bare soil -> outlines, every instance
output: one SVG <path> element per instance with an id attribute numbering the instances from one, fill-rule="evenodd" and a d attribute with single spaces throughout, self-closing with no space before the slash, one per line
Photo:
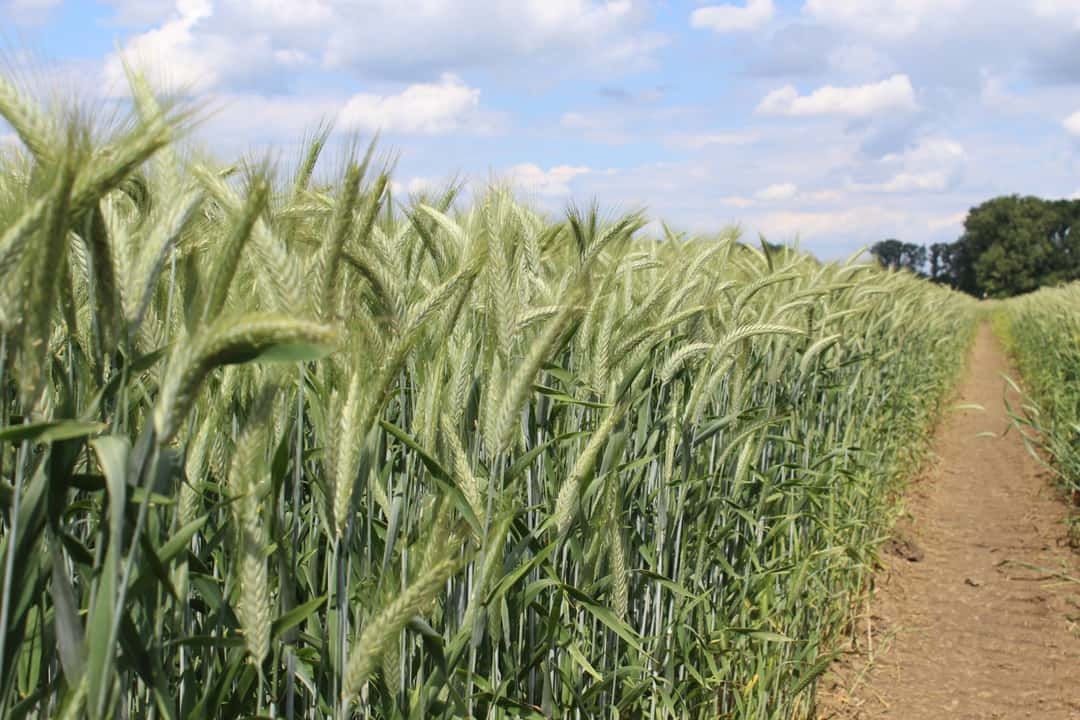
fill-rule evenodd
<path id="1" fill-rule="evenodd" d="M 1030 455 L 1015 428 L 1006 433 L 1009 421 L 1004 402 L 1006 385 L 1001 374 L 1013 371 L 998 341 L 985 323 L 981 328 L 957 398 L 938 429 L 934 442 L 935 462 L 907 490 L 906 515 L 883 550 L 874 596 L 854 638 L 852 652 L 821 679 L 818 695 L 818 718 L 977 719 L 1039 718 L 1043 720 L 1080 720 L 1080 585 L 1061 576 L 1080 577 L 1080 556 L 1067 545 L 1066 508 L 1043 467 Z M 958 408 L 970 404 L 980 404 L 984 410 Z"/>

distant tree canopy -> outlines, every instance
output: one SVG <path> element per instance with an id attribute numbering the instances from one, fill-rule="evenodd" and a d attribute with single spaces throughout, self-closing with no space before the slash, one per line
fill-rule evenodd
<path id="1" fill-rule="evenodd" d="M 1011 195 L 995 198 L 972 209 L 965 220 L 963 235 L 954 243 L 936 243 L 928 248 L 891 239 L 876 243 L 870 250 L 884 266 L 907 269 L 976 296 L 1007 297 L 1032 291 L 1044 285 L 1053 285 L 1080 279 L 1080 200 L 1044 200 L 1036 197 Z"/>
<path id="2" fill-rule="evenodd" d="M 895 269 L 907 269 L 920 274 L 927 259 L 927 247 L 911 243 L 907 243 L 894 239 L 888 239 L 877 243 L 871 248 L 871 252 L 883 266 Z"/>

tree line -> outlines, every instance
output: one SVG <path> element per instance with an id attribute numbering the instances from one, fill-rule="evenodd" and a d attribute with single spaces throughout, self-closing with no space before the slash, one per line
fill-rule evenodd
<path id="1" fill-rule="evenodd" d="M 1047 200 L 1032 196 L 1009 195 L 992 199 L 970 210 L 965 221 L 963 234 L 954 242 L 924 246 L 893 239 L 882 240 L 871 247 L 871 252 L 883 266 L 907 270 L 978 297 L 1008 297 L 1032 291 L 1046 285 L 1056 285 L 1080 279 L 1080 234 L 1071 230 L 1080 220 L 1080 200 Z"/>

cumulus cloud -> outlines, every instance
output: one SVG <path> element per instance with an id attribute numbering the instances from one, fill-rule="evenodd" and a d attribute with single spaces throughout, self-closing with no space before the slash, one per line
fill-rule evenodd
<path id="1" fill-rule="evenodd" d="M 728 4 L 702 7 L 691 12 L 691 26 L 695 28 L 706 28 L 718 33 L 736 32 L 757 30 L 767 24 L 775 16 L 775 8 L 772 0 L 747 0 L 746 5 L 742 7 Z"/>
<path id="2" fill-rule="evenodd" d="M 831 47 L 818 52 L 824 58 L 839 44 L 863 43 L 882 55 L 883 62 L 872 62 L 867 66 L 843 63 L 857 73 L 853 77 L 862 79 L 861 67 L 897 68 L 948 91 L 946 102 L 956 100 L 958 92 L 978 92 L 981 72 L 1013 76 L 1030 89 L 1031 84 L 1076 85 L 1080 76 L 1080 60 L 1075 50 L 1077 34 L 1080 29 L 1080 3 L 1075 0 L 805 0 L 802 13 L 807 23 L 832 35 Z M 797 51 L 784 46 L 770 49 L 769 56 Z M 805 71 L 794 76 L 809 77 Z"/>
<path id="3" fill-rule="evenodd" d="M 1080 137 L 1080 110 L 1068 116 L 1063 122 L 1063 125 L 1070 134 Z"/>
<path id="4" fill-rule="evenodd" d="M 792 183 L 783 183 L 781 184 L 772 184 L 758 191 L 755 195 L 756 199 L 767 202 L 789 200 L 795 197 L 798 193 L 798 186 Z"/>
<path id="5" fill-rule="evenodd" d="M 111 94 L 125 94 L 124 59 L 142 70 L 155 87 L 168 93 L 245 92 L 279 93 L 300 80 L 296 70 L 349 70 L 373 80 L 425 85 L 454 69 L 473 65 L 503 70 L 507 61 L 560 61 L 579 71 L 585 59 L 599 63 L 602 55 L 624 70 L 637 67 L 662 40 L 635 32 L 641 23 L 639 7 L 629 0 L 599 3 L 583 0 L 496 2 L 489 7 L 451 0 L 429 0 L 419 9 L 386 0 L 357 3 L 350 0 L 178 0 L 166 14 L 156 0 L 144 11 L 128 0 L 119 0 L 118 17 L 154 18 L 150 29 L 127 38 L 121 50 L 105 59 L 104 84 Z"/>
<path id="6" fill-rule="evenodd" d="M 493 0 L 484 3 L 455 0 L 426 0 L 422 4 L 402 3 L 397 0 L 372 0 L 360 4 L 349 0 L 333 0 L 335 20 L 327 36 L 320 41 L 324 51 L 323 61 L 326 67 L 355 69 L 364 73 L 395 77 L 411 77 L 449 68 L 487 67 L 504 70 L 509 63 L 547 61 L 546 73 L 549 78 L 552 68 L 572 69 L 574 73 L 600 68 L 620 74 L 651 65 L 654 52 L 667 42 L 664 34 L 644 28 L 649 13 L 647 0 Z"/>
<path id="7" fill-rule="evenodd" d="M 530 163 L 522 163 L 508 169 L 505 175 L 508 181 L 516 187 L 527 192 L 549 197 L 569 195 L 571 191 L 570 184 L 574 179 L 580 176 L 589 174 L 593 171 L 588 167 L 564 165 L 553 167 L 546 171 L 536 164 Z"/>
<path id="8" fill-rule="evenodd" d="M 127 87 L 123 66 L 124 60 L 140 70 L 158 90 L 170 93 L 184 92 L 196 94 L 219 88 L 227 78 L 250 70 L 271 53 L 266 38 L 197 34 L 196 28 L 214 15 L 214 5 L 208 0 L 178 0 L 172 17 L 158 27 L 129 39 L 120 53 L 112 53 L 105 59 L 104 78 L 106 93 L 125 94 Z"/>
<path id="9" fill-rule="evenodd" d="M 222 140 L 268 141 L 296 139 L 323 121 L 333 121 L 335 130 L 372 135 L 380 130 L 389 133 L 432 136 L 462 130 L 474 133 L 492 129 L 492 118 L 477 111 L 474 100 L 479 91 L 469 88 L 456 77 L 448 76 L 439 84 L 411 86 L 399 93 L 390 95 L 360 94 L 351 97 L 332 95 L 292 95 L 216 94 L 214 102 L 216 110 L 206 123 L 208 134 Z M 448 169 L 436 167 L 436 171 Z"/>
<path id="10" fill-rule="evenodd" d="M 903 153 L 886 155 L 879 161 L 880 168 L 890 172 L 890 176 L 880 182 L 852 183 L 850 189 L 857 192 L 896 193 L 941 192 L 955 185 L 963 173 L 967 153 L 960 143 L 946 138 L 925 138 Z"/>
<path id="11" fill-rule="evenodd" d="M 903 153 L 894 153 L 885 155 L 881 159 L 883 163 L 902 164 L 910 166 L 937 165 L 954 162 L 961 159 L 966 155 L 962 144 L 952 139 L 941 137 L 928 137 L 922 139 L 911 148 Z"/>
<path id="12" fill-rule="evenodd" d="M 356 94 L 349 99 L 337 117 L 343 128 L 372 132 L 380 131 L 423 134 L 444 134 L 460 129 L 479 106 L 480 91 L 467 85 L 463 80 L 455 75 L 447 73 L 443 75 L 438 83 L 423 83 L 411 85 L 397 95 L 382 95 L 367 93 Z"/>
<path id="13" fill-rule="evenodd" d="M 794 86 L 789 85 L 770 92 L 759 104 L 757 112 L 764 115 L 799 116 L 838 115 L 857 117 L 865 117 L 888 111 L 912 111 L 918 108 L 910 78 L 906 75 L 899 74 L 881 82 L 857 86 L 842 87 L 827 85 L 805 96 L 801 95 Z"/>
<path id="14" fill-rule="evenodd" d="M 261 32 L 319 59 L 326 68 L 354 70 L 375 78 L 404 81 L 429 78 L 439 71 L 477 66 L 505 69 L 507 63 L 544 58 L 580 72 L 583 65 L 621 72 L 651 64 L 654 51 L 666 43 L 666 35 L 645 27 L 650 14 L 650 0 L 426 0 L 413 4 L 396 0 L 215 0 L 217 11 L 203 31 L 240 36 Z M 159 25 L 173 18 L 174 0 L 100 0 L 116 11 L 109 21 L 114 26 L 137 28 Z M 0 2 L 41 3 L 59 0 L 0 0 Z"/>
<path id="15" fill-rule="evenodd" d="M 291 0 L 255 0 L 251 3 L 222 0 L 220 9 L 210 0 L 178 0 L 170 17 L 149 31 L 132 36 L 120 52 L 107 55 L 104 65 L 104 85 L 110 95 L 126 95 L 125 61 L 143 72 L 155 88 L 163 92 L 196 95 L 212 93 L 225 104 L 223 126 L 247 128 L 259 136 L 267 130 L 283 133 L 306 127 L 321 117 L 337 117 L 339 129 L 372 133 L 381 130 L 392 133 L 437 135 L 453 132 L 468 126 L 473 131 L 491 128 L 477 112 L 480 90 L 467 85 L 457 74 L 443 73 L 436 81 L 409 84 L 396 94 L 361 93 L 331 97 L 307 94 L 283 95 L 275 86 L 285 74 L 274 69 L 294 72 L 314 66 L 315 57 L 297 46 L 276 47 L 269 32 L 238 32 L 238 16 L 247 13 L 253 16 L 246 21 L 248 27 L 319 28 L 341 11 L 328 0 L 303 1 Z"/>

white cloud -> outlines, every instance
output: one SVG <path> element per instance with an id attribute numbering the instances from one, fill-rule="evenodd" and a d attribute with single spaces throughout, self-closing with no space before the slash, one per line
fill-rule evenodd
<path id="1" fill-rule="evenodd" d="M 1080 110 L 1068 116 L 1063 122 L 1063 125 L 1069 133 L 1075 136 L 1080 136 Z"/>
<path id="2" fill-rule="evenodd" d="M 772 0 L 747 0 L 745 7 L 733 5 L 720 5 L 701 7 L 691 13 L 691 26 L 695 28 L 707 28 L 719 33 L 757 30 L 765 25 L 774 17 L 775 8 Z"/>
<path id="3" fill-rule="evenodd" d="M 914 147 L 900 154 L 892 153 L 883 157 L 881 162 L 890 163 L 903 163 L 909 166 L 914 165 L 920 166 L 930 164 L 935 165 L 947 162 L 952 162 L 963 158 L 965 154 L 964 146 L 956 141 L 946 138 L 935 137 L 921 139 Z"/>
<path id="4" fill-rule="evenodd" d="M 214 0 L 217 13 L 199 32 L 244 37 L 264 34 L 275 49 L 301 50 L 328 68 L 354 70 L 369 78 L 402 82 L 424 80 L 448 70 L 460 71 L 479 66 L 505 72 L 509 63 L 544 62 L 537 75 L 547 82 L 555 65 L 563 72 L 601 69 L 621 73 L 652 66 L 654 52 L 668 42 L 665 35 L 646 26 L 652 15 L 651 0 L 422 0 L 408 3 L 397 0 Z M 174 4 L 169 0 L 100 0 L 116 11 L 108 20 L 111 25 L 139 29 L 159 25 L 173 18 Z M 50 0 L 0 0 L 0 8 L 4 2 L 46 2 Z"/>
<path id="5" fill-rule="evenodd" d="M 651 65 L 653 52 L 666 43 L 666 37 L 645 27 L 650 12 L 648 0 L 491 0 L 487 2 L 463 2 L 459 0 L 424 0 L 418 3 L 403 3 L 398 0 L 333 0 L 335 19 L 327 38 L 322 38 L 323 61 L 328 68 L 352 68 L 368 74 L 408 76 L 451 68 L 458 69 L 481 66 L 505 72 L 509 63 L 544 60 L 543 80 L 549 82 L 554 67 L 580 74 L 583 70 L 601 68 L 622 73 Z"/>
<path id="6" fill-rule="evenodd" d="M 850 189 L 856 192 L 897 193 L 940 192 L 951 188 L 958 182 L 964 170 L 966 159 L 965 149 L 960 143 L 946 138 L 924 138 L 913 147 L 900 154 L 888 154 L 880 159 L 880 168 L 892 174 L 886 179 L 876 182 L 852 183 Z"/>
<path id="7" fill-rule="evenodd" d="M 767 202 L 789 200 L 795 197 L 798 193 L 798 189 L 797 185 L 790 183 L 784 183 L 780 184 L 772 184 L 758 191 L 755 195 L 756 199 Z"/>
<path id="8" fill-rule="evenodd" d="M 479 91 L 469 88 L 456 77 L 448 76 L 440 84 L 410 86 L 400 93 L 388 95 L 362 94 L 351 97 L 319 94 L 265 95 L 238 93 L 216 93 L 213 97 L 213 111 L 203 125 L 207 138 L 213 138 L 215 142 L 242 146 L 250 142 L 278 142 L 295 140 L 323 121 L 333 121 L 336 131 L 372 134 L 381 129 L 390 133 L 433 135 L 465 129 L 473 133 L 491 131 L 499 117 L 478 111 L 474 100 Z M 436 173 L 448 169 L 437 164 L 431 170 Z"/>
<path id="9" fill-rule="evenodd" d="M 967 8 L 974 0 L 807 0 L 802 12 L 822 24 L 842 27 L 859 32 L 890 37 L 908 36 L 929 25 L 935 25 L 948 22 L 951 16 Z M 1066 3 L 1072 0 L 1058 0 Z"/>
<path id="10" fill-rule="evenodd" d="M 538 165 L 530 163 L 523 163 L 511 167 L 506 173 L 507 180 L 517 188 L 544 196 L 562 196 L 569 195 L 571 191 L 570 184 L 575 178 L 592 172 L 591 168 L 576 166 L 557 166 L 545 171 Z"/>
<path id="11" fill-rule="evenodd" d="M 0 148 L 12 147 L 16 147 L 21 143 L 15 133 L 5 133 L 0 135 Z"/>
<path id="12" fill-rule="evenodd" d="M 133 37 L 119 54 L 113 52 L 105 59 L 104 74 L 105 89 L 108 94 L 126 94 L 127 86 L 123 65 L 124 59 L 142 72 L 157 90 L 168 93 L 185 92 L 196 94 L 218 88 L 228 75 L 242 73 L 258 65 L 269 52 L 266 38 L 211 35 L 196 35 L 195 28 L 214 15 L 214 5 L 208 0 L 178 0 L 172 18 L 156 28 Z"/>
<path id="13" fill-rule="evenodd" d="M 791 116 L 837 115 L 864 117 L 887 111 L 912 111 L 918 108 L 910 78 L 906 75 L 899 74 L 878 83 L 850 87 L 824 86 L 806 96 L 801 96 L 794 86 L 789 85 L 771 92 L 762 100 L 757 109 L 759 114 Z"/>
<path id="14" fill-rule="evenodd" d="M 480 91 L 465 84 L 463 80 L 455 75 L 447 73 L 442 76 L 439 83 L 424 83 L 411 85 L 397 95 L 382 95 L 363 93 L 352 96 L 341 111 L 338 121 L 343 128 L 371 132 L 380 131 L 420 134 L 444 134 L 460 129 L 467 118 L 475 112 L 479 105 Z"/>

